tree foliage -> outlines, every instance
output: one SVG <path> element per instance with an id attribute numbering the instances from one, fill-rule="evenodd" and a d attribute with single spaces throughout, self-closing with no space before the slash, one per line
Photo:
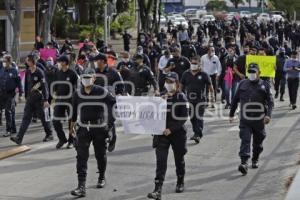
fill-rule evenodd
<path id="1" fill-rule="evenodd" d="M 225 1 L 213 0 L 211 1 L 209 1 L 206 5 L 206 9 L 209 11 L 218 11 L 227 10 L 227 6 Z"/>
<path id="2" fill-rule="evenodd" d="M 237 9 L 239 4 L 244 4 L 244 0 L 229 0 L 235 5 L 233 6 Z"/>
<path id="3" fill-rule="evenodd" d="M 293 14 L 295 10 L 298 14 L 299 16 L 300 12 L 300 1 L 298 0 L 270 0 L 275 9 L 281 10 L 286 12 L 288 18 L 291 19 L 293 15 Z"/>

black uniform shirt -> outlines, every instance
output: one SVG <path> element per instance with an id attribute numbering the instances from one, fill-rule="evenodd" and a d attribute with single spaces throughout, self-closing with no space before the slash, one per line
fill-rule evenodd
<path id="1" fill-rule="evenodd" d="M 178 58 L 174 57 L 169 60 L 167 64 L 167 66 L 171 66 L 169 65 L 173 63 L 175 64 L 175 68 L 171 70 L 177 73 L 179 77 L 180 80 L 182 76 L 182 75 L 186 70 L 190 69 L 190 63 L 188 59 L 186 57 L 182 56 Z"/>
<path id="2" fill-rule="evenodd" d="M 37 97 L 37 94 L 40 93 L 41 95 L 42 100 L 47 101 L 49 97 L 49 93 L 47 84 L 44 73 L 41 69 L 37 68 L 36 68 L 35 72 L 31 73 L 30 69 L 26 74 L 28 82 L 24 84 L 27 84 L 26 89 L 26 94 L 25 96 L 30 98 Z M 39 94 L 38 96 L 40 96 Z"/>
<path id="3" fill-rule="evenodd" d="M 272 95 L 270 91 L 270 86 L 269 82 L 261 80 L 253 82 L 247 79 L 241 81 L 232 102 L 230 113 L 230 117 L 233 117 L 239 101 L 241 104 L 241 121 L 258 121 L 262 120 L 265 115 L 271 117 L 272 111 L 274 104 Z M 251 119 L 255 117 L 257 119 Z M 262 119 L 259 118 L 262 116 Z M 252 110 L 256 109 L 256 111 Z"/>
<path id="4" fill-rule="evenodd" d="M 109 128 L 112 126 L 115 120 L 112 113 L 114 106 L 116 102 L 115 98 L 104 88 L 100 86 L 94 85 L 90 93 L 88 95 L 85 91 L 83 87 L 76 91 L 73 96 L 72 103 L 73 110 L 72 121 L 76 122 L 79 113 L 80 122 L 85 124 L 89 122 L 94 122 L 99 120 L 101 123 L 106 122 Z M 104 105 L 107 108 L 103 108 Z"/>
<path id="5" fill-rule="evenodd" d="M 140 92 L 142 90 L 146 92 L 148 91 L 148 86 L 149 84 L 153 85 L 155 91 L 156 90 L 158 89 L 157 83 L 152 72 L 149 67 L 145 66 L 141 67 L 137 66 L 135 66 L 131 69 L 130 74 L 130 81 L 134 84 L 136 91 Z"/>
<path id="6" fill-rule="evenodd" d="M 186 97 L 184 93 L 178 92 L 177 93 L 167 99 L 167 113 L 166 124 L 166 128 L 170 130 L 172 134 L 184 134 L 186 133 L 186 129 L 184 125 L 187 120 L 189 113 L 188 106 L 188 102 Z"/>
<path id="7" fill-rule="evenodd" d="M 69 94 L 74 92 L 76 89 L 78 78 L 78 76 L 76 72 L 70 69 L 65 70 L 67 71 L 59 70 L 57 72 L 55 81 L 65 81 L 71 83 L 72 87 L 71 89 L 69 84 L 68 86 L 66 83 L 58 83 L 54 85 L 54 90 L 59 99 L 59 96 L 64 96 L 69 95 Z"/>
<path id="8" fill-rule="evenodd" d="M 106 66 L 102 72 L 101 72 L 99 68 L 96 68 L 96 74 L 98 75 L 95 82 L 95 85 L 98 85 L 104 87 L 109 91 L 116 94 L 116 95 L 121 94 L 124 92 L 124 87 L 123 80 L 119 73 L 114 69 L 112 69 L 107 66 Z M 111 88 L 114 86 L 116 88 Z"/>
<path id="9" fill-rule="evenodd" d="M 190 69 L 184 72 L 184 73 L 181 80 L 181 83 L 183 87 L 183 91 L 185 91 L 187 95 L 189 101 L 192 103 L 202 102 L 206 101 L 206 90 L 207 86 L 211 85 L 212 83 L 210 78 L 207 74 L 207 73 L 199 71 L 196 75 L 193 75 Z"/>

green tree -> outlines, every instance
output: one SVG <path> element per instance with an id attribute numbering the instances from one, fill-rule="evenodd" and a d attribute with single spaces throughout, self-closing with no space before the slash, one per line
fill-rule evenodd
<path id="1" fill-rule="evenodd" d="M 149 21 L 151 9 L 153 6 L 154 1 L 152 0 L 138 0 L 139 10 L 139 18 L 141 22 L 141 26 L 144 31 L 147 32 L 150 30 L 150 19 Z"/>
<path id="2" fill-rule="evenodd" d="M 233 6 L 237 9 L 239 4 L 244 4 L 244 0 L 229 0 L 235 5 Z"/>
<path id="3" fill-rule="evenodd" d="M 294 12 L 295 11 L 299 13 L 300 13 L 300 1 L 298 0 L 270 0 L 271 3 L 274 7 L 276 9 L 285 11 L 287 15 L 287 18 L 291 20 Z"/>
<path id="4" fill-rule="evenodd" d="M 217 0 L 211 0 L 213 1 L 209 1 L 206 5 L 206 9 L 209 11 L 216 11 L 227 10 L 227 7 L 226 2 Z"/>

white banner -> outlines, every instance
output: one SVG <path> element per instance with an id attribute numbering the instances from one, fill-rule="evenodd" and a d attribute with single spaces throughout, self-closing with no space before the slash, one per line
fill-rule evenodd
<path id="1" fill-rule="evenodd" d="M 117 96 L 117 112 L 116 116 L 121 122 L 124 128 L 124 134 L 145 134 L 158 135 L 162 135 L 162 133 L 166 128 L 166 120 L 167 104 L 166 100 L 160 97 L 128 96 Z"/>

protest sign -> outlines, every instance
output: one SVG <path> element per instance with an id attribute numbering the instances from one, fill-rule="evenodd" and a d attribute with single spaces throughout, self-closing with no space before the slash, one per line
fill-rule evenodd
<path id="1" fill-rule="evenodd" d="M 49 48 L 51 49 L 44 48 L 39 50 L 40 53 L 40 57 L 45 61 L 50 57 L 51 57 L 55 60 L 56 60 L 57 52 L 57 50 L 55 49 Z"/>
<path id="2" fill-rule="evenodd" d="M 121 96 L 117 96 L 117 117 L 121 122 L 124 128 L 124 134 L 144 134 L 161 135 L 166 128 L 166 118 L 167 104 L 166 100 L 165 100 L 160 97 L 151 97 Z"/>
<path id="3" fill-rule="evenodd" d="M 261 77 L 265 77 L 274 78 L 275 77 L 276 61 L 276 56 L 261 56 L 251 55 L 247 55 L 246 58 L 246 69 L 248 69 L 249 64 L 251 63 L 255 63 L 259 65 L 261 73 L 260 75 Z M 245 71 L 247 72 L 247 70 Z"/>

